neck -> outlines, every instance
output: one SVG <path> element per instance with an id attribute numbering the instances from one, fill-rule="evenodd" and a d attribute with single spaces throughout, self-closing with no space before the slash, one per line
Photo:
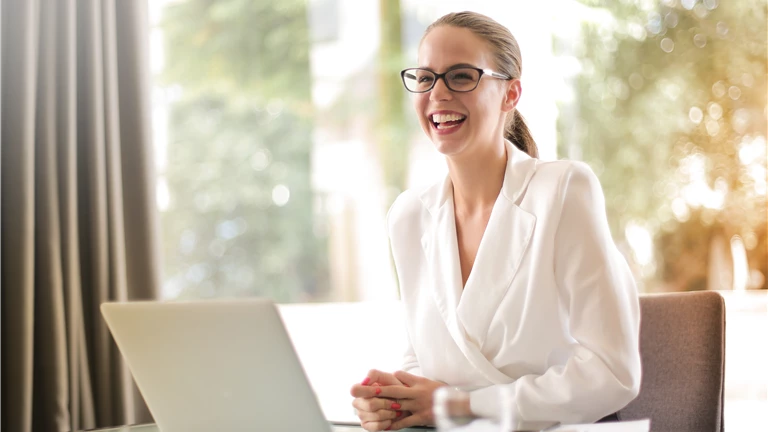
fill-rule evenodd
<path id="1" fill-rule="evenodd" d="M 503 184 L 507 161 L 506 146 L 502 139 L 500 145 L 478 146 L 477 150 L 469 154 L 449 157 L 447 161 L 449 173 L 453 186 L 454 204 L 456 211 L 466 215 L 491 209 L 494 204 L 501 190 Z"/>

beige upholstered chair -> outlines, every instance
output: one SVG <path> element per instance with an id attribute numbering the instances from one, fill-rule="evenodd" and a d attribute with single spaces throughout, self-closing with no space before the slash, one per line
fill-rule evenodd
<path id="1" fill-rule="evenodd" d="M 725 305 L 721 295 L 714 292 L 689 292 L 669 294 L 647 295 L 640 298 L 641 316 L 640 346 L 643 374 L 639 396 L 617 414 L 620 420 L 651 418 L 651 432 L 694 432 L 720 432 L 724 431 L 723 422 L 725 340 Z"/>

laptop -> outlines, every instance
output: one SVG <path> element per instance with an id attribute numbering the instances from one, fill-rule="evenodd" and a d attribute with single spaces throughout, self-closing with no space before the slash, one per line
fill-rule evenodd
<path id="1" fill-rule="evenodd" d="M 266 299 L 240 299 L 182 302 L 147 302 L 105 303 L 101 305 L 101 312 L 161 432 L 217 431 L 275 431 L 330 432 L 334 427 L 325 418 L 274 303 Z M 335 431 L 350 430 L 349 426 L 338 425 Z"/>

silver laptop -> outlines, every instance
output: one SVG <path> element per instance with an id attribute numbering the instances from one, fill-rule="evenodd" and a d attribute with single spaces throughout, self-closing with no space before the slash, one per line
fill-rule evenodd
<path id="1" fill-rule="evenodd" d="M 102 314 L 161 432 L 217 431 L 276 431 L 329 432 L 332 428 L 324 416 L 274 304 L 267 299 L 243 299 L 183 302 L 150 302 L 104 303 L 101 307 Z"/>

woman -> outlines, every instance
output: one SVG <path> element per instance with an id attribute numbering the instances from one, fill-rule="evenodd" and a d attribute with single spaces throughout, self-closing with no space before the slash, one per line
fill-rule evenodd
<path id="1" fill-rule="evenodd" d="M 375 370 L 351 391 L 363 428 L 373 431 L 433 424 L 432 393 L 444 385 L 474 387 L 465 408 L 466 414 L 494 417 L 503 409 L 524 421 L 594 422 L 621 409 L 638 395 L 641 371 L 639 352 L 639 309 L 636 288 L 628 266 L 612 241 L 606 218 L 603 193 L 596 175 L 583 163 L 566 161 L 538 162 L 536 145 L 516 107 L 521 94 L 521 60 L 519 47 L 508 29 L 478 13 L 465 12 L 445 15 L 428 28 L 419 46 L 419 67 L 401 72 L 406 89 L 414 94 L 414 108 L 422 129 L 447 160 L 449 176 L 425 190 L 406 190 L 391 207 L 388 218 L 390 240 L 404 304 L 409 343 L 403 370 L 390 374 Z M 497 406 L 498 386 L 508 386 L 513 396 L 509 406 Z"/>

